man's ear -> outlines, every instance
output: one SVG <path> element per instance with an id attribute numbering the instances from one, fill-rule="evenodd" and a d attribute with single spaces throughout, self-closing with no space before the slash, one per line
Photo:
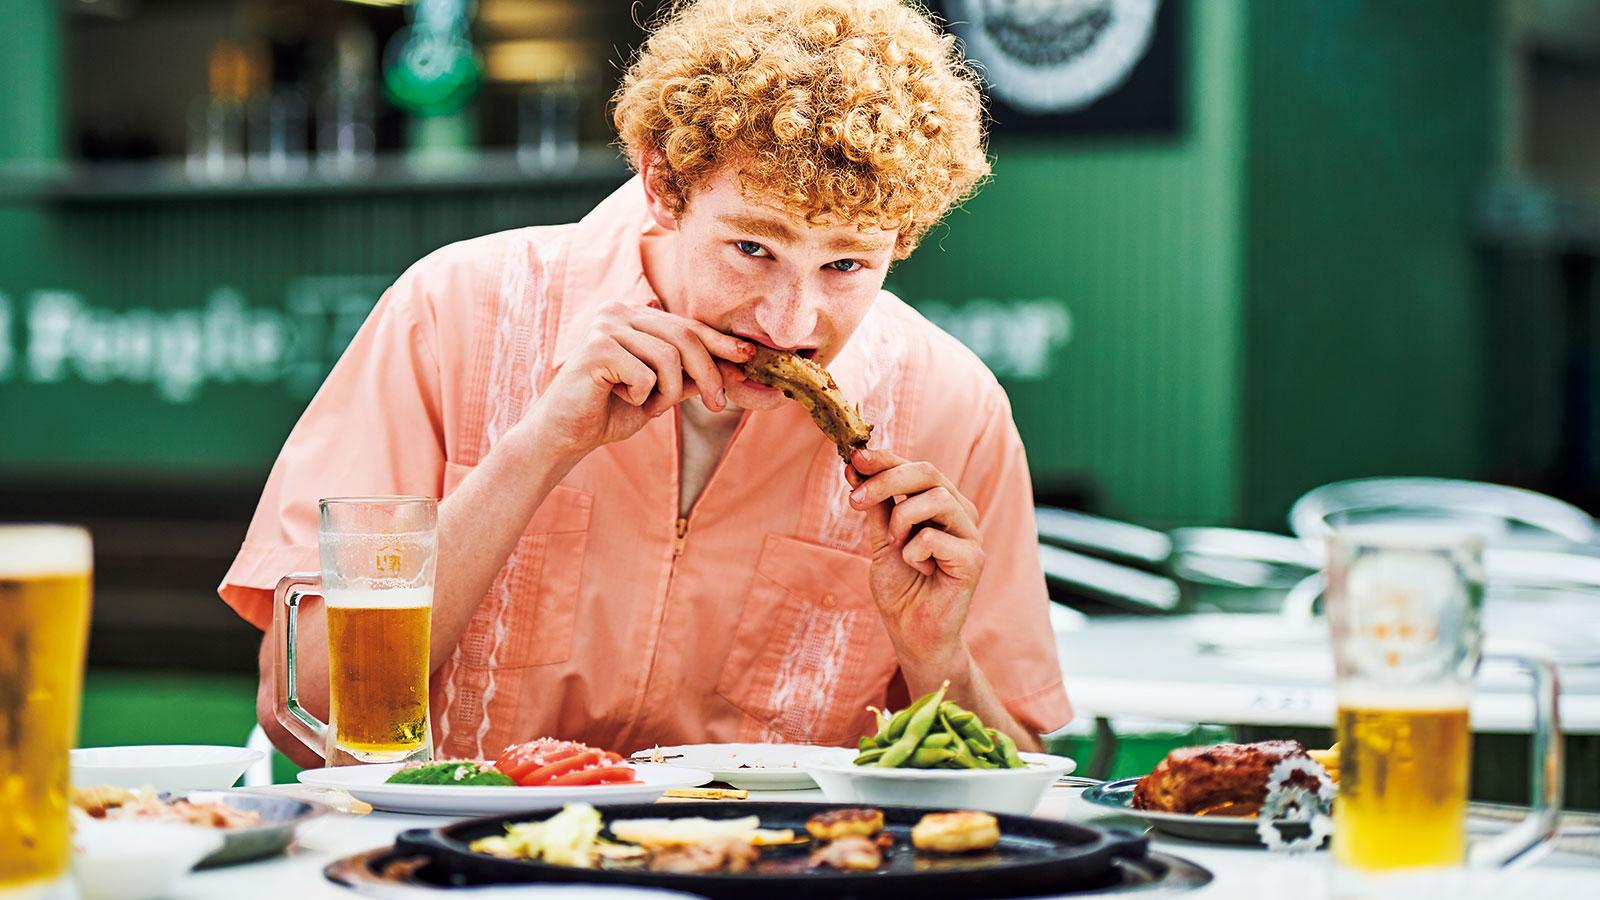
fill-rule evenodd
<path id="1" fill-rule="evenodd" d="M 653 154 L 643 154 L 640 160 L 639 170 L 647 201 L 648 210 L 654 222 L 664 230 L 673 231 L 678 227 L 678 216 L 667 203 L 659 190 L 659 182 L 662 171 L 659 158 Z"/>

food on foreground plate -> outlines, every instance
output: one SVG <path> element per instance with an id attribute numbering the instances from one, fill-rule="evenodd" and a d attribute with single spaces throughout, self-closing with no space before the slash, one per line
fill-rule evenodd
<path id="1" fill-rule="evenodd" d="M 835 840 L 849 836 L 871 837 L 882 831 L 884 826 L 884 817 L 881 810 L 868 808 L 842 808 L 819 813 L 809 818 L 806 824 L 807 833 L 818 840 Z"/>
<path id="2" fill-rule="evenodd" d="M 847 835 L 826 843 L 813 850 L 809 857 L 808 863 L 814 867 L 828 866 L 845 871 L 874 871 L 882 864 L 883 848 L 878 841 L 859 835 Z"/>
<path id="3" fill-rule="evenodd" d="M 896 713 L 876 710 L 879 728 L 876 734 L 858 740 L 859 754 L 853 761 L 856 765 L 895 768 L 1005 769 L 1026 767 L 1013 740 L 1001 731 L 986 727 L 975 714 L 944 698 L 948 685 L 947 681 L 939 689 L 918 699 L 906 708 Z"/>
<path id="4" fill-rule="evenodd" d="M 870 808 L 842 808 L 819 813 L 809 818 L 806 824 L 807 832 L 814 838 L 823 843 L 810 854 L 809 862 L 813 867 L 828 866 L 846 871 L 870 871 L 882 864 L 882 853 L 893 847 L 893 837 L 884 831 L 884 816 L 881 810 Z"/>
<path id="5" fill-rule="evenodd" d="M 746 376 L 755 382 L 778 389 L 807 408 L 818 427 L 836 446 L 841 457 L 848 465 L 854 452 L 866 446 L 872 427 L 861 419 L 856 405 L 846 400 L 828 371 L 815 362 L 799 355 L 758 346 L 754 357 L 743 366 Z"/>
<path id="6" fill-rule="evenodd" d="M 651 848 L 722 842 L 728 840 L 740 840 L 755 847 L 793 842 L 794 835 L 791 830 L 765 830 L 760 827 L 760 820 L 756 815 L 734 819 L 717 820 L 698 817 L 686 818 L 658 818 L 618 820 L 611 823 L 611 832 L 619 840 Z"/>
<path id="7" fill-rule="evenodd" d="M 604 784 L 639 784 L 633 768 L 625 764 L 620 754 L 589 747 L 581 743 L 542 738 L 508 746 L 494 762 L 472 759 L 416 763 L 402 768 L 386 779 L 386 783 L 454 787 L 505 787 L 512 786 L 535 787 L 541 786 L 568 787 Z"/>
<path id="8" fill-rule="evenodd" d="M 1330 779 L 1336 786 L 1339 782 L 1341 759 L 1340 747 L 1339 743 L 1334 743 L 1328 750 L 1307 750 L 1308 755 L 1325 769 Z"/>
<path id="9" fill-rule="evenodd" d="M 678 788 L 665 791 L 663 797 L 669 799 L 702 800 L 740 800 L 748 798 L 749 794 L 748 790 L 742 789 L 708 788 Z"/>
<path id="10" fill-rule="evenodd" d="M 514 786 L 515 782 L 489 762 L 476 760 L 451 760 L 419 764 L 398 770 L 385 781 L 391 784 L 418 784 L 452 786 Z"/>
<path id="11" fill-rule="evenodd" d="M 760 866 L 791 874 L 802 858 L 810 867 L 828 867 L 850 872 L 874 871 L 884 864 L 884 855 L 895 848 L 895 836 L 885 829 L 883 811 L 870 808 L 846 808 L 817 813 L 805 823 L 817 843 L 805 857 L 797 857 L 787 846 L 809 842 L 789 829 L 763 829 L 757 815 L 724 820 L 699 817 L 622 819 L 611 822 L 609 838 L 600 812 L 588 804 L 573 802 L 545 821 L 508 824 L 504 835 L 477 839 L 468 846 L 471 851 L 506 858 L 585 868 L 636 869 L 684 874 L 761 872 Z M 985 812 L 958 811 L 926 814 L 911 832 L 915 849 L 932 853 L 953 854 L 992 849 L 1001 838 L 997 820 Z M 776 855 L 763 862 L 763 850 Z"/>
<path id="12" fill-rule="evenodd" d="M 1266 799 L 1267 781 L 1274 767 L 1287 758 L 1310 758 L 1307 752 L 1298 741 L 1280 740 L 1245 744 L 1226 743 L 1208 746 L 1181 748 L 1173 751 L 1135 786 L 1131 804 L 1134 809 L 1206 816 L 1254 817 Z"/>
<path id="13" fill-rule="evenodd" d="M 576 786 L 596 784 L 639 784 L 632 768 L 616 753 L 589 747 L 581 743 L 541 738 L 506 747 L 494 765 L 520 786 Z"/>
<path id="14" fill-rule="evenodd" d="M 759 859 L 760 849 L 756 846 L 735 836 L 698 843 L 670 845 L 658 848 L 650 853 L 646 867 L 652 871 L 680 874 L 701 874 L 719 872 L 730 874 L 744 874 Z"/>
<path id="15" fill-rule="evenodd" d="M 92 818 L 121 820 L 138 819 L 172 822 L 221 829 L 252 827 L 262 824 L 262 815 L 257 811 L 236 809 L 220 801 L 206 801 L 192 802 L 186 799 L 162 800 L 153 789 L 146 788 L 135 790 L 106 786 L 73 789 L 72 805 Z"/>
<path id="16" fill-rule="evenodd" d="M 593 869 L 600 857 L 600 834 L 603 828 L 602 815 L 592 806 L 585 803 L 565 804 L 559 813 L 543 821 L 508 825 L 506 835 L 479 839 L 470 845 L 471 850 L 505 858 L 539 860 L 553 864 Z"/>
<path id="17" fill-rule="evenodd" d="M 926 814 L 913 828 L 911 833 L 913 844 L 918 850 L 953 854 L 992 849 L 999 842 L 1000 834 L 997 819 L 989 813 L 966 810 Z"/>

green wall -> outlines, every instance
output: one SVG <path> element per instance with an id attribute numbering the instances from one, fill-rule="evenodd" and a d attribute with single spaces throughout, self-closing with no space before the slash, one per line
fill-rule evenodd
<path id="1" fill-rule="evenodd" d="M 1160 525 L 1237 521 L 1280 528 L 1290 499 L 1332 478 L 1400 472 L 1471 476 L 1484 470 L 1480 294 L 1470 223 L 1493 143 L 1495 0 L 1324 0 L 1318 3 L 1198 0 L 1185 5 L 1184 127 L 1172 138 L 995 138 L 995 179 L 889 277 L 891 288 L 985 351 L 1011 394 L 1041 494 L 1087 493 L 1097 511 Z M 0 326 L 8 307 L 13 345 L 40 291 L 69 291 L 91 325 L 86 363 L 54 381 L 24 378 L 25 358 L 0 359 L 0 417 L 30 426 L 0 434 L 0 479 L 172 476 L 258 482 L 301 407 L 365 308 L 405 265 L 443 243 L 503 228 L 576 218 L 623 176 L 614 161 L 589 168 L 585 179 L 537 183 L 512 173 L 441 188 L 398 185 L 320 190 L 154 190 L 29 192 L 0 177 Z M 229 335 L 198 385 L 163 384 L 166 354 L 97 366 L 97 339 L 135 341 L 156 326 L 194 327 L 195 315 Z M 0 77 L 41 75 L 7 100 L 40 134 L 55 133 L 54 69 L 28 52 L 0 56 Z M 54 139 L 35 136 L 0 145 L 3 154 L 48 157 Z M 56 43 L 49 19 L 30 22 L 43 46 Z M 1032 361 L 1012 351 L 1030 341 L 1044 352 Z M 0 36 L 0 50 L 30 41 Z"/>
<path id="2" fill-rule="evenodd" d="M 1070 143 L 996 139 L 994 180 L 891 277 L 891 286 L 913 303 L 935 300 L 1060 298 L 1072 314 L 1071 338 L 1055 352 L 1047 379 L 1005 379 L 1041 490 L 1082 477 L 1098 496 L 1098 509 L 1112 515 L 1168 522 L 1227 521 L 1236 515 L 1238 497 L 1241 231 L 1243 210 L 1239 182 L 1243 169 L 1241 7 L 1232 1 L 1188 3 L 1186 51 L 1189 61 L 1183 133 L 1172 139 L 1110 138 Z"/>
<path id="3" fill-rule="evenodd" d="M 1484 286 L 1472 230 L 1475 205 L 1488 182 L 1493 148 L 1497 6 L 1492 0 L 1320 0 L 1250 3 L 1245 297 L 1244 448 L 1245 517 L 1254 524 L 1281 527 L 1290 501 L 1312 486 L 1341 478 L 1391 474 L 1476 477 L 1483 473 Z"/>

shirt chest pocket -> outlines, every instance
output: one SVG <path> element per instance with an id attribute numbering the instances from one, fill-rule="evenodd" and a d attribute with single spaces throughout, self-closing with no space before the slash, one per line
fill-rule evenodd
<path id="1" fill-rule="evenodd" d="M 718 681 L 717 692 L 744 713 L 739 740 L 826 743 L 849 742 L 869 728 L 873 719 L 866 706 L 883 703 L 898 663 L 868 588 L 869 559 L 792 538 L 775 535 L 766 538 L 750 591 L 745 598 L 728 657 Z"/>
<path id="2" fill-rule="evenodd" d="M 539 507 L 474 614 L 461 641 L 459 662 L 469 667 L 507 670 L 561 663 L 570 659 L 580 594 L 586 542 L 593 499 L 591 493 L 557 485 Z M 469 467 L 447 464 L 445 490 L 446 496 L 471 471 Z"/>

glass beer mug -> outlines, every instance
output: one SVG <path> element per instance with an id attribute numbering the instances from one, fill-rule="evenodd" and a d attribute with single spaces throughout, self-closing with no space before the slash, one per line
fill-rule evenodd
<path id="1" fill-rule="evenodd" d="M 89 534 L 81 528 L 49 525 L 0 527 L 0 794 L 6 801 L 0 804 L 0 897 L 73 897 L 66 875 L 71 852 L 68 801 L 70 794 L 69 750 L 76 741 L 91 601 L 92 550 Z"/>
<path id="2" fill-rule="evenodd" d="M 1484 591 L 1482 539 L 1462 528 L 1369 525 L 1338 530 L 1329 537 L 1327 610 L 1335 662 L 1341 783 L 1334 809 L 1333 852 L 1340 863 L 1350 869 L 1371 871 L 1458 865 L 1469 860 L 1466 831 L 1472 733 L 1469 712 L 1473 678 L 1481 653 L 1480 613 Z M 1562 766 L 1555 669 L 1547 659 L 1514 657 L 1534 675 L 1536 697 L 1532 813 L 1519 825 L 1503 836 L 1471 848 L 1473 863 L 1505 864 L 1553 841 L 1560 803 Z"/>
<path id="3" fill-rule="evenodd" d="M 437 553 L 437 501 L 426 497 L 328 498 L 320 501 L 319 538 L 321 572 L 288 574 L 277 585 L 274 607 L 276 717 L 291 733 L 323 756 L 326 765 L 428 760 L 432 755 L 428 702 L 430 623 Z M 300 704 L 296 675 L 297 616 L 304 596 L 322 596 L 326 619 L 329 697 L 328 723 L 323 723 Z"/>

